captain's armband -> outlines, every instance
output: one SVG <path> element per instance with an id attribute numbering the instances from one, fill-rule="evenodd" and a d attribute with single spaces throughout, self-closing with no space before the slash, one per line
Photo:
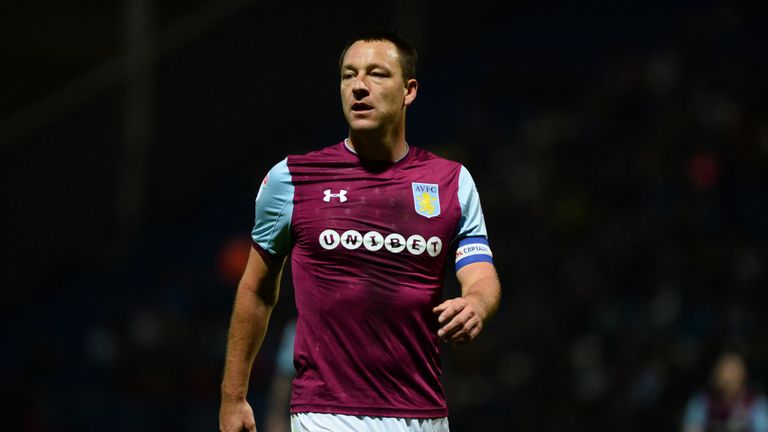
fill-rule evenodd
<path id="1" fill-rule="evenodd" d="M 466 237 L 468 238 L 461 239 L 456 250 L 455 267 L 456 271 L 469 264 L 477 262 L 486 262 L 493 263 L 492 254 L 487 238 L 483 237 Z"/>

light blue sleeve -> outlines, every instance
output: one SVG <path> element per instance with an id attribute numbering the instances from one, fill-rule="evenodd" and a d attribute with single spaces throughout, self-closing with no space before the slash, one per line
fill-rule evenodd
<path id="1" fill-rule="evenodd" d="M 475 237 L 479 236 L 487 238 L 487 232 L 478 192 L 473 179 L 468 170 L 462 165 L 459 177 L 458 196 L 461 208 L 461 216 L 457 238 L 461 239 L 467 237 Z"/>
<path id="2" fill-rule="evenodd" d="M 764 395 L 760 395 L 754 402 L 751 418 L 751 431 L 756 432 L 768 432 L 768 401 Z"/>
<path id="3" fill-rule="evenodd" d="M 288 167 L 286 158 L 272 168 L 262 182 L 255 201 L 255 222 L 251 235 L 254 242 L 271 255 L 278 257 L 286 256 L 290 252 L 291 244 L 291 233 L 290 226 L 293 209 L 294 188 Z"/>
<path id="4" fill-rule="evenodd" d="M 703 395 L 697 395 L 690 399 L 687 403 L 683 417 L 683 430 L 693 427 L 702 428 L 706 427 L 707 411 L 707 403 Z"/>
<path id="5" fill-rule="evenodd" d="M 455 269 L 457 272 L 466 265 L 478 262 L 486 262 L 493 263 L 492 253 L 487 238 L 487 233 L 479 196 L 474 182 L 468 170 L 463 165 L 459 174 L 458 197 L 461 208 L 461 216 L 457 235 L 458 243 L 456 249 Z"/>

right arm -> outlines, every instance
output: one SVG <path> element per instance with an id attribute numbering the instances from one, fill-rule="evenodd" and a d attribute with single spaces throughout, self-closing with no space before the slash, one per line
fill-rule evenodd
<path id="1" fill-rule="evenodd" d="M 265 335 L 270 315 L 278 299 L 281 273 L 285 259 L 266 260 L 252 246 L 244 274 L 238 286 L 229 329 L 225 364 L 221 389 L 220 426 L 221 432 L 239 432 L 244 429 L 252 432 L 256 431 L 253 411 L 246 399 L 250 374 L 253 362 Z"/>

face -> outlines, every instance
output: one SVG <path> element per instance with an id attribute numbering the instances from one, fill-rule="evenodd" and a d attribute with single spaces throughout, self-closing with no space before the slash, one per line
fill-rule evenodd
<path id="1" fill-rule="evenodd" d="M 393 43 L 385 41 L 375 41 L 371 42 L 357 41 L 349 48 L 342 63 L 340 88 L 343 111 L 352 131 L 382 131 L 395 127 L 404 125 L 405 109 L 415 99 L 417 83 L 414 79 L 404 82 L 399 61 L 399 52 Z"/>
<path id="2" fill-rule="evenodd" d="M 718 363 L 715 369 L 715 385 L 726 395 L 731 395 L 739 391 L 742 387 L 744 383 L 746 375 L 745 365 L 739 357 L 729 355 L 722 358 Z"/>

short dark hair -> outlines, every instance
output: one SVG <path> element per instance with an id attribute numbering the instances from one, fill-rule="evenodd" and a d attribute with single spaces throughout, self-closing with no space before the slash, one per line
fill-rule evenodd
<path id="1" fill-rule="evenodd" d="M 346 53 L 353 44 L 359 41 L 371 42 L 378 41 L 388 41 L 395 45 L 399 53 L 399 61 L 401 68 L 404 81 L 406 82 L 410 79 L 415 79 L 416 75 L 416 65 L 418 58 L 417 50 L 403 37 L 394 31 L 385 29 L 368 29 L 360 32 L 353 36 L 344 47 L 339 58 L 339 70 L 341 70 Z"/>

